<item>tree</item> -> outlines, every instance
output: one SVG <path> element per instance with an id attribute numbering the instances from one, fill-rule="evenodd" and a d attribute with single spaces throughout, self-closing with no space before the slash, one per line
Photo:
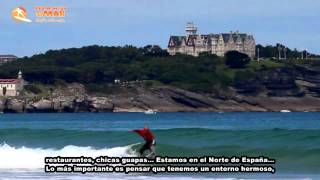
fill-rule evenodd
<path id="1" fill-rule="evenodd" d="M 248 55 L 237 51 L 228 51 L 225 55 L 225 64 L 231 68 L 242 68 L 247 65 L 250 61 L 250 59 Z"/>
<path id="2" fill-rule="evenodd" d="M 143 48 L 143 54 L 147 56 L 160 57 L 165 57 L 169 55 L 167 51 L 162 49 L 161 48 L 160 46 L 156 45 L 148 45 L 144 47 Z"/>

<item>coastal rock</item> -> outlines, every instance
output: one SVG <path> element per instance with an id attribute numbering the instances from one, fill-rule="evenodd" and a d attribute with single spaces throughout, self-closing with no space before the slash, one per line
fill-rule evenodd
<path id="1" fill-rule="evenodd" d="M 157 88 L 158 94 L 160 90 L 162 94 L 166 94 L 166 96 L 169 96 L 174 102 L 193 108 L 205 108 L 214 107 L 214 102 L 211 101 L 211 98 L 209 98 L 200 94 L 195 93 L 188 91 L 176 88 L 167 87 L 163 87 L 158 89 Z"/>
<path id="2" fill-rule="evenodd" d="M 89 109 L 92 112 L 112 112 L 114 108 L 114 105 L 112 103 L 108 98 L 104 97 L 91 97 L 86 101 L 88 101 Z"/>
<path id="3" fill-rule="evenodd" d="M 88 104 L 85 99 L 86 99 L 87 94 L 85 90 L 85 86 L 83 84 L 77 83 L 71 83 L 69 84 L 65 84 L 64 86 L 60 86 L 60 87 L 53 90 L 52 95 L 53 107 L 54 111 L 63 112 L 88 112 Z"/>
<path id="4" fill-rule="evenodd" d="M 312 67 L 304 65 L 295 65 L 295 67 L 301 76 L 303 80 L 311 83 L 320 83 L 320 68 L 318 67 Z"/>
<path id="5" fill-rule="evenodd" d="M 31 112 L 54 112 L 55 110 L 54 111 L 53 101 L 45 99 L 42 99 L 38 101 L 31 104 L 30 105 L 27 110 Z"/>
<path id="6" fill-rule="evenodd" d="M 0 98 L 0 112 L 3 112 L 6 106 L 6 99 L 4 98 Z"/>
<path id="7" fill-rule="evenodd" d="M 278 68 L 261 70 L 256 76 L 249 77 L 244 79 L 235 78 L 234 87 L 237 93 L 239 94 L 251 96 L 257 96 L 261 93 L 264 93 L 269 96 L 276 96 L 280 97 L 289 96 L 295 96 L 297 97 L 304 96 L 304 92 L 297 86 L 296 82 L 297 76 L 296 72 L 294 68 L 286 68 Z"/>
<path id="8" fill-rule="evenodd" d="M 9 99 L 6 99 L 5 107 L 3 111 L 3 112 L 10 113 L 19 113 L 24 112 L 25 108 L 25 101 L 23 100 L 11 98 L 7 98 Z"/>
<path id="9" fill-rule="evenodd" d="M 262 86 L 263 85 L 261 85 L 259 80 L 255 78 L 251 78 L 253 79 L 250 79 L 242 81 L 237 81 L 234 85 L 238 93 L 243 94 L 254 94 L 258 92 Z"/>
<path id="10" fill-rule="evenodd" d="M 274 69 L 261 72 L 260 76 L 259 78 L 263 85 L 269 90 L 289 89 L 292 89 L 296 87 L 295 81 L 296 77 L 294 70 L 289 68 L 276 68 Z"/>
<path id="11" fill-rule="evenodd" d="M 301 87 L 305 88 L 305 93 L 315 97 L 320 97 L 320 68 L 318 67 L 311 67 L 304 65 L 297 65 L 295 66 L 298 71 L 299 75 L 298 80 L 296 81 Z"/>
<path id="12" fill-rule="evenodd" d="M 254 77 L 262 80 L 257 87 L 243 84 L 242 88 L 252 92 L 259 89 L 258 93 L 239 93 L 237 88 L 230 87 L 227 92 L 221 92 L 221 95 L 213 93 L 209 94 L 192 92 L 175 87 L 167 86 L 146 87 L 142 86 L 123 87 L 121 91 L 110 94 L 87 94 L 84 90 L 83 85 L 78 84 L 68 85 L 55 89 L 52 94 L 40 100 L 40 97 L 13 97 L 0 99 L 0 111 L 11 113 L 26 112 L 144 112 L 151 109 L 160 112 L 239 112 L 254 111 L 256 112 L 289 110 L 292 111 L 320 111 L 320 99 L 316 95 L 320 94 L 319 87 L 319 83 L 309 81 L 305 79 L 300 74 L 297 81 L 296 74 L 289 69 L 281 69 L 271 70 L 265 69 L 259 77 Z M 254 87 L 252 91 L 250 87 Z"/>
<path id="13" fill-rule="evenodd" d="M 53 99 L 53 108 L 55 111 L 62 112 L 75 112 L 75 105 L 74 103 L 75 97 L 71 96 L 60 96 Z"/>
<path id="14" fill-rule="evenodd" d="M 267 111 L 272 111 L 279 112 L 282 110 L 288 110 L 294 112 L 302 112 L 306 111 L 310 112 L 315 111 L 320 111 L 320 100 L 319 98 L 307 97 L 258 97 L 260 98 L 255 97 L 254 99 L 256 99 L 258 103 L 258 106 L 267 109 Z"/>

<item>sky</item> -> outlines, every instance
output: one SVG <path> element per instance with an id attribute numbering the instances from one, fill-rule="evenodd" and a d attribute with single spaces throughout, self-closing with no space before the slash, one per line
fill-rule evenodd
<path id="1" fill-rule="evenodd" d="M 281 43 L 291 48 L 306 49 L 310 52 L 320 54 L 320 0 L 193 0 L 98 0 L 0 0 L 0 54 L 13 54 L 20 57 L 43 53 L 50 49 L 57 49 L 86 46 L 95 44 L 105 46 L 115 46 L 132 45 L 141 47 L 150 44 L 157 44 L 166 49 L 170 35 L 184 35 L 186 22 L 192 21 L 198 28 L 200 34 L 217 33 L 226 33 L 237 30 L 241 32 L 251 34 L 255 37 L 256 43 L 263 45 Z M 63 6 L 67 7 L 65 23 L 23 23 L 14 21 L 10 12 L 19 5 L 25 7 L 29 19 L 36 20 L 34 6 Z"/>

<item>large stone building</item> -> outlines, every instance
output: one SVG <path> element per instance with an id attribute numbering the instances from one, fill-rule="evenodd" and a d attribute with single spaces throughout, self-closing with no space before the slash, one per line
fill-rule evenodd
<path id="1" fill-rule="evenodd" d="M 178 53 L 191 55 L 196 56 L 203 52 L 208 52 L 212 54 L 215 54 L 219 56 L 224 56 L 225 53 L 232 50 L 235 50 L 246 54 L 253 58 L 255 57 L 255 46 L 256 46 L 254 38 L 252 35 L 236 32 L 203 35 L 197 34 L 197 27 L 194 26 L 193 23 L 188 23 L 186 27 L 186 36 L 171 36 L 169 40 L 168 47 L 168 52 L 170 55 L 174 55 Z"/>
<path id="2" fill-rule="evenodd" d="M 18 59 L 16 56 L 12 55 L 0 55 L 0 65 L 5 63 L 14 61 Z"/>
<path id="3" fill-rule="evenodd" d="M 23 89 L 24 85 L 24 80 L 22 76 L 22 72 L 20 71 L 19 71 L 17 79 L 0 79 L 0 96 L 18 96 Z"/>

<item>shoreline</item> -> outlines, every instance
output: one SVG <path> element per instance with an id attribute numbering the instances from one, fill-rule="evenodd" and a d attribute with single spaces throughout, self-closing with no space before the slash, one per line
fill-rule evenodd
<path id="1" fill-rule="evenodd" d="M 243 109 L 242 106 L 237 109 L 234 108 L 230 109 L 219 110 L 211 108 L 193 109 L 187 108 L 183 108 L 179 107 L 179 110 L 176 110 L 176 108 L 165 110 L 151 109 L 128 108 L 116 108 L 111 110 L 111 109 L 105 110 L 107 109 L 99 109 L 84 111 L 83 110 L 79 111 L 72 111 L 68 110 L 68 111 L 49 109 L 43 109 L 28 111 L 25 110 L 21 111 L 17 111 L 12 109 L 8 110 L 0 111 L 0 114 L 42 114 L 46 113 L 51 114 L 58 113 L 56 114 L 63 113 L 77 114 L 80 113 L 93 113 L 91 114 L 98 113 L 142 113 L 148 115 L 153 115 L 157 113 L 222 113 L 276 113 L 315 113 L 320 112 L 320 110 L 316 109 L 319 107 L 309 107 L 310 109 L 309 110 L 305 108 L 301 109 L 302 110 L 297 109 L 293 110 L 292 108 L 280 109 L 273 109 L 269 110 L 263 109 Z M 147 112 L 151 110 L 152 114 Z"/>
<path id="2" fill-rule="evenodd" d="M 171 97 L 161 98 L 146 95 L 145 97 L 126 97 L 120 96 L 110 97 L 95 97 L 85 98 L 80 101 L 79 99 L 72 99 L 69 101 L 58 101 L 55 99 L 43 99 L 36 101 L 21 99 L 17 99 L 13 98 L 0 100 L 0 112 L 5 113 L 79 113 L 83 112 L 100 113 L 105 112 L 112 113 L 131 112 L 144 113 L 149 111 L 154 112 L 214 112 L 218 113 L 231 112 L 280 112 L 284 113 L 293 112 L 320 112 L 320 98 L 310 97 L 251 97 L 239 96 L 225 100 L 200 95 L 196 95 L 200 97 L 186 96 L 176 99 Z"/>
<path id="3" fill-rule="evenodd" d="M 300 97 L 292 96 L 268 96 L 264 94 L 252 95 L 246 95 L 233 92 L 230 96 L 219 96 L 212 94 L 197 93 L 169 86 L 153 87 L 149 88 L 141 86 L 134 87 L 134 89 L 123 88 L 120 92 L 109 94 L 88 94 L 83 85 L 74 83 L 65 87 L 61 87 L 52 93 L 46 96 L 35 96 L 27 95 L 16 97 L 4 97 L 0 98 L 0 112 L 7 113 L 55 113 L 64 112 L 68 113 L 87 112 L 92 112 L 96 113 L 103 112 L 144 112 L 148 111 L 163 112 L 254 112 L 320 112 L 320 97 L 309 94 Z"/>
<path id="4" fill-rule="evenodd" d="M 276 111 L 227 111 L 223 112 L 211 111 L 164 111 L 160 112 L 158 111 L 154 114 L 146 114 L 145 112 L 137 111 L 116 111 L 114 112 L 0 112 L 0 114 L 101 114 L 105 113 L 110 114 L 131 113 L 139 113 L 149 115 L 155 115 L 158 113 L 216 113 L 220 114 L 229 113 L 319 113 L 320 111 L 290 111 L 286 112 Z"/>

